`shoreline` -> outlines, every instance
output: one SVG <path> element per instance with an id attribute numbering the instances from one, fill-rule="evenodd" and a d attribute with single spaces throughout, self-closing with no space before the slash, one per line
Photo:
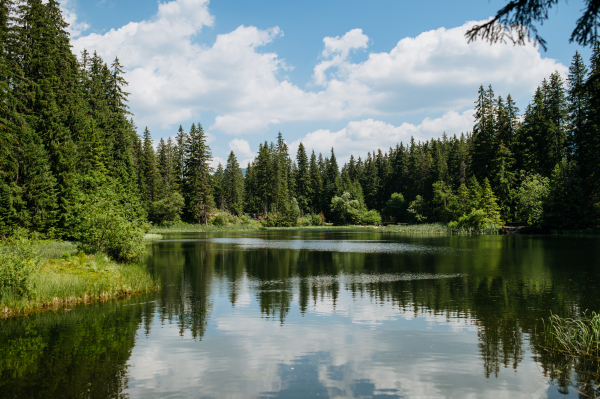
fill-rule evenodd
<path id="1" fill-rule="evenodd" d="M 13 294 L 13 290 L 6 288 L 0 294 L 0 319 L 23 316 L 48 310 L 56 310 L 79 304 L 87 304 L 125 298 L 135 295 L 154 292 L 160 289 L 159 283 L 152 277 L 143 263 L 116 263 L 103 254 L 89 255 L 76 251 L 74 244 L 60 241 L 48 241 L 39 243 L 25 243 L 34 256 L 27 259 L 33 266 L 26 276 L 27 284 L 27 293 L 21 296 Z M 0 248 L 7 252 L 20 250 L 18 246 L 9 244 Z"/>

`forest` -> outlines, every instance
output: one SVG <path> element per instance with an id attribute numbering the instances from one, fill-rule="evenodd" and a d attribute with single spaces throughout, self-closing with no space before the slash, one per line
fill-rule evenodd
<path id="1" fill-rule="evenodd" d="M 201 123 L 193 124 L 187 131 L 181 126 L 171 139 L 161 139 L 156 147 L 147 127 L 140 135 L 127 105 L 127 84 L 119 58 L 107 63 L 96 53 L 73 54 L 57 0 L 0 0 L 0 79 L 2 98 L 0 113 L 0 237 L 24 230 L 48 237 L 79 241 L 90 251 L 103 251 L 118 259 L 131 259 L 139 250 L 142 237 L 150 225 L 250 223 L 250 218 L 259 218 L 264 226 L 320 225 L 327 221 L 336 224 L 425 223 L 440 222 L 455 228 L 466 227 L 500 226 L 507 222 L 524 222 L 538 230 L 598 228 L 600 221 L 600 46 L 596 46 L 588 66 L 577 52 L 573 57 L 566 80 L 557 71 L 541 82 L 528 106 L 521 114 L 510 95 L 496 95 L 490 87 L 481 86 L 475 96 L 475 122 L 472 132 L 450 136 L 441 131 L 439 139 L 401 143 L 384 151 L 375 148 L 363 158 L 351 156 L 348 163 L 339 166 L 333 147 L 328 154 L 317 154 L 300 144 L 296 154 L 291 154 L 281 132 L 274 143 L 262 143 L 253 162 L 241 166 L 231 151 L 226 165 L 211 169 L 212 156 Z"/>

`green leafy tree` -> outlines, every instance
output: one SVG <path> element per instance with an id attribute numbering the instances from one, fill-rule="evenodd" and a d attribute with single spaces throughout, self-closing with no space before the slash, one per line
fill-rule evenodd
<path id="1" fill-rule="evenodd" d="M 360 223 L 361 217 L 363 212 L 360 208 L 360 204 L 358 200 L 352 198 L 351 193 L 345 192 L 340 196 L 335 196 L 332 198 L 330 207 L 331 213 L 337 222 L 342 225 L 352 224 L 356 224 Z"/>
<path id="2" fill-rule="evenodd" d="M 384 216 L 392 218 L 393 222 L 398 222 L 402 220 L 406 211 L 407 206 L 404 198 L 401 193 L 393 193 L 383 209 L 382 212 Z"/>
<path id="3" fill-rule="evenodd" d="M 538 174 L 527 174 L 522 180 L 521 186 L 518 188 L 516 196 L 517 198 L 518 214 L 521 219 L 527 222 L 529 226 L 542 227 L 544 216 L 544 205 L 547 200 L 549 189 L 549 179 Z"/>

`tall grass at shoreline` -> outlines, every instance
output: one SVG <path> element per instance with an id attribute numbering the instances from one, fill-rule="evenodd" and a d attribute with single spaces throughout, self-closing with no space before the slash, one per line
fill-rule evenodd
<path id="1" fill-rule="evenodd" d="M 111 260 L 104 254 L 87 255 L 82 252 L 76 253 L 76 246 L 70 243 L 43 241 L 39 242 L 20 241 L 11 245 L 6 243 L 0 246 L 0 299 L 0 317 L 7 317 L 34 312 L 46 309 L 123 297 L 135 294 L 152 292 L 159 288 L 145 266 L 137 263 L 120 264 Z"/>
<path id="2" fill-rule="evenodd" d="M 580 319 L 563 318 L 553 314 L 545 324 L 545 338 L 547 350 L 570 354 L 577 357 L 591 357 L 596 359 L 600 359 L 600 314 L 592 312 L 590 317 L 585 315 Z"/>
<path id="3" fill-rule="evenodd" d="M 404 233 L 417 234 L 441 234 L 450 235 L 454 234 L 461 235 L 479 235 L 477 234 L 492 235 L 499 234 L 500 228 L 494 225 L 489 225 L 479 228 L 469 228 L 467 227 L 451 228 L 446 224 L 440 223 L 427 223 L 429 224 L 406 225 L 392 225 L 381 228 L 382 232 Z"/>
<path id="4" fill-rule="evenodd" d="M 259 226 L 239 224 L 220 226 L 196 224 L 178 224 L 171 226 L 154 226 L 148 232 L 152 234 L 172 233 L 199 232 L 239 231 L 257 231 L 261 229 Z"/>
<path id="5" fill-rule="evenodd" d="M 210 225 L 188 224 L 181 224 L 170 226 L 155 226 L 150 229 L 150 233 L 156 234 L 169 233 L 208 232 L 223 232 L 271 230 L 342 230 L 355 229 L 374 230 L 382 232 L 419 234 L 474 235 L 482 234 L 489 235 L 499 234 L 500 230 L 498 226 L 492 225 L 485 226 L 481 228 L 472 228 L 462 227 L 453 229 L 442 223 L 430 223 L 428 224 L 406 225 L 393 225 L 382 227 L 356 225 L 336 226 L 329 225 L 321 226 L 268 227 L 258 226 L 255 224 L 236 224 L 220 226 Z"/>

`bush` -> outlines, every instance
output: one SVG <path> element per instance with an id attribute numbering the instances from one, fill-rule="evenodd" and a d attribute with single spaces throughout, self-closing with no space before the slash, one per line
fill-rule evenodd
<path id="1" fill-rule="evenodd" d="M 118 261 L 131 261 L 140 257 L 144 254 L 145 250 L 143 239 L 148 226 L 144 221 L 145 217 L 141 207 L 136 198 L 124 196 L 119 187 L 102 175 L 86 175 L 78 178 L 75 204 L 72 208 L 67 223 L 67 229 L 70 235 L 78 241 L 78 248 L 87 253 L 94 253 L 103 252 Z"/>
<path id="2" fill-rule="evenodd" d="M 324 216 L 323 216 L 316 214 L 312 214 L 311 216 L 310 214 L 311 220 L 311 225 L 314 226 L 322 226 L 324 223 Z"/>
<path id="3" fill-rule="evenodd" d="M 244 214 L 242 214 L 239 218 L 240 223 L 244 225 L 251 225 L 252 223 L 252 219 L 248 216 Z"/>
<path id="4" fill-rule="evenodd" d="M 427 219 L 428 205 L 426 201 L 419 195 L 417 195 L 414 201 L 410 203 L 407 211 L 412 218 L 414 222 L 422 223 L 426 221 Z"/>
<path id="5" fill-rule="evenodd" d="M 369 211 L 364 213 L 361 218 L 361 223 L 369 225 L 380 225 L 382 220 L 381 215 L 375 210 L 371 210 Z"/>
<path id="6" fill-rule="evenodd" d="M 11 295 L 21 297 L 28 297 L 33 287 L 31 283 L 30 277 L 37 265 L 37 260 L 30 246 L 23 241 L 19 241 L 15 246 L 0 248 L 0 300 L 6 295 Z"/>
<path id="7" fill-rule="evenodd" d="M 400 221 L 406 210 L 406 206 L 404 196 L 400 193 L 393 193 L 390 198 L 386 203 L 382 211 L 383 215 L 387 217 L 392 218 L 394 222 Z"/>
<path id="8" fill-rule="evenodd" d="M 225 226 L 229 224 L 230 222 L 230 216 L 225 212 L 220 212 L 209 222 L 213 225 L 216 226 Z"/>
<path id="9" fill-rule="evenodd" d="M 459 218 L 458 221 L 453 221 L 448 224 L 448 227 L 454 232 L 465 232 L 473 230 L 480 233 L 496 233 L 499 231 L 500 227 L 494 223 L 494 221 L 486 217 L 485 211 L 481 209 L 472 210 L 468 215 L 464 215 Z"/>

